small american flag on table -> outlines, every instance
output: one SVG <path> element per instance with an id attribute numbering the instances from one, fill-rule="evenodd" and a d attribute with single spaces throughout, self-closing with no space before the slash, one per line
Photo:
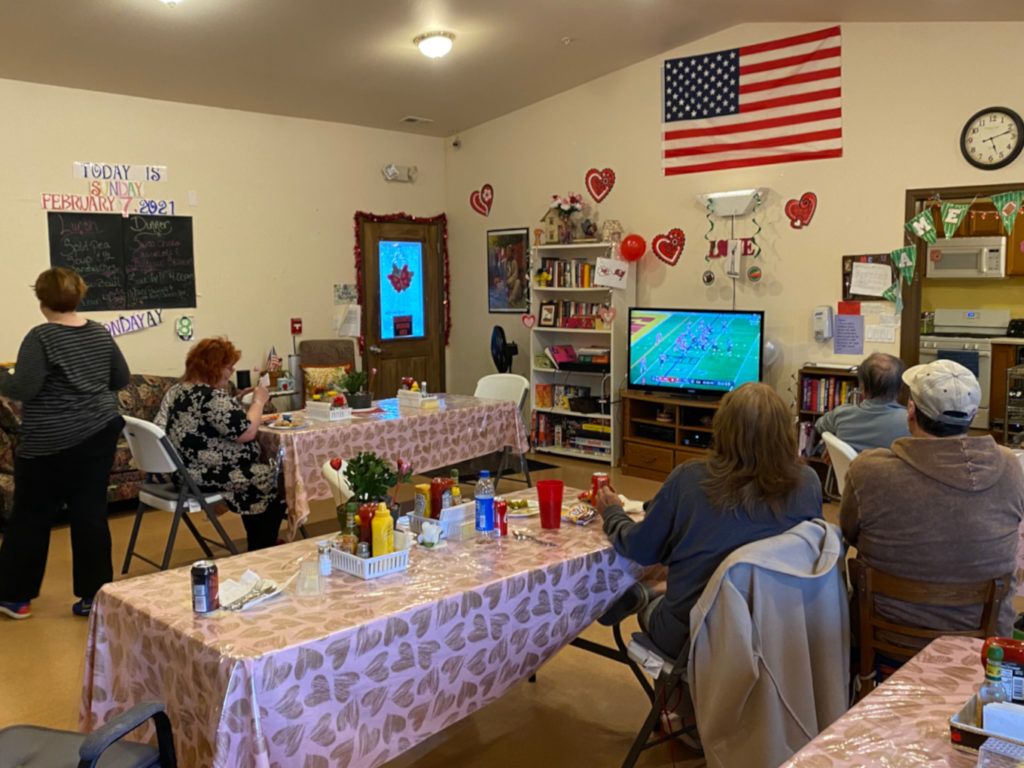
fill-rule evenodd
<path id="1" fill-rule="evenodd" d="M 842 156 L 840 61 L 840 26 L 760 44 L 665 61 L 663 67 L 663 170 L 665 176 Z"/>

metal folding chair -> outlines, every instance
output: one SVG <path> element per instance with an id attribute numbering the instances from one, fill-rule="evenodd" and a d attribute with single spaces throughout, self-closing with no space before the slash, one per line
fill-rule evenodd
<path id="1" fill-rule="evenodd" d="M 165 571 L 169 564 L 179 523 L 183 521 L 208 558 L 214 556 L 209 544 L 221 547 L 233 554 L 238 554 L 237 548 L 220 523 L 214 511 L 214 506 L 223 500 L 220 494 L 201 491 L 185 467 L 180 457 L 162 429 L 148 421 L 125 415 L 124 432 L 137 467 L 145 473 L 176 475 L 181 483 L 145 483 L 139 491 L 139 503 L 121 574 L 127 573 L 133 556 Z M 142 519 L 148 506 L 174 514 L 162 561 L 158 563 L 136 552 L 135 547 Z M 186 513 L 196 512 L 202 509 L 220 537 L 220 541 L 203 536 Z"/>

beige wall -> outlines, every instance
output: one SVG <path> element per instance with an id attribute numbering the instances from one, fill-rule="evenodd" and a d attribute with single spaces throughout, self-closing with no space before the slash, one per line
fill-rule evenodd
<path id="1" fill-rule="evenodd" d="M 655 306 L 731 307 L 731 287 L 718 265 L 718 281 L 709 290 L 700 283 L 707 225 L 696 193 L 756 187 L 769 187 L 771 195 L 760 213 L 763 281 L 737 284 L 736 307 L 765 309 L 769 336 L 781 342 L 785 354 L 769 377 L 781 394 L 793 388 L 791 376 L 803 362 L 832 360 L 831 344 L 815 344 L 811 331 L 811 308 L 840 299 L 840 255 L 887 252 L 904 244 L 904 191 L 909 188 L 1024 181 L 1024 158 L 1001 171 L 983 172 L 966 164 L 957 147 L 959 132 L 969 116 L 982 107 L 1003 104 L 1022 112 L 1019 45 L 1024 24 L 843 24 L 843 158 L 666 178 L 659 166 L 660 66 L 664 59 L 765 41 L 820 28 L 826 25 L 744 25 L 661 55 L 461 134 L 461 149 L 446 144 L 448 211 L 458 294 L 453 306 L 453 346 L 464 353 L 449 379 L 449 389 L 466 388 L 479 376 L 494 370 L 485 352 L 492 324 L 501 324 L 521 348 L 513 370 L 528 376 L 528 335 L 515 315 L 486 315 L 484 240 L 487 228 L 535 226 L 553 193 L 583 192 L 586 169 L 610 167 L 618 174 L 615 188 L 598 208 L 600 219 L 615 218 L 647 240 L 674 227 L 683 228 L 688 241 L 680 262 L 671 269 L 647 254 L 640 263 L 637 304 Z M 816 192 L 819 203 L 810 227 L 800 231 L 791 229 L 782 209 L 786 201 L 808 191 Z M 496 198 L 487 219 L 469 209 L 468 195 L 485 183 L 493 184 Z M 737 221 L 736 236 L 748 236 L 754 229 L 748 217 Z M 898 345 L 867 345 L 865 349 L 898 352 Z M 715 237 L 727 229 L 728 221 L 716 223 Z"/>
<path id="2" fill-rule="evenodd" d="M 259 364 L 272 343 L 281 355 L 291 350 L 289 318 L 303 317 L 305 339 L 332 337 L 333 283 L 354 282 L 353 217 L 356 210 L 384 213 L 403 211 L 423 217 L 444 211 L 442 140 L 360 127 L 202 107 L 0 80 L 0 169 L 0 244 L 4 269 L 0 291 L 1 359 L 13 359 L 25 331 L 42 320 L 29 286 L 48 265 L 46 215 L 40 204 L 41 191 L 87 194 L 87 182 L 71 179 L 74 160 L 167 165 L 169 181 L 149 189 L 175 201 L 179 212 L 193 217 L 198 305 L 195 310 L 165 310 L 163 326 L 117 338 L 134 372 L 180 374 L 188 346 L 174 336 L 173 317 L 194 313 L 197 337 L 225 334 L 243 350 L 242 366 Z M 379 171 L 386 162 L 419 166 L 416 184 L 386 184 Z M 117 313 L 89 313 L 96 320 L 114 319 Z M 198 206 L 188 207 L 188 191 L 196 191 Z"/>

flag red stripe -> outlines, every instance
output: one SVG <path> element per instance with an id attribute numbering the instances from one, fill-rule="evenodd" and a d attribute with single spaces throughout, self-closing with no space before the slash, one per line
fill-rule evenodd
<path id="1" fill-rule="evenodd" d="M 759 44 L 744 46 L 739 48 L 741 56 L 759 53 L 826 39 L 830 37 L 838 37 L 840 33 L 840 26 L 834 27 Z"/>
<path id="2" fill-rule="evenodd" d="M 769 109 L 835 98 L 841 97 L 841 88 L 836 88 L 769 99 L 740 105 L 740 113 Z"/>
<path id="3" fill-rule="evenodd" d="M 749 158 L 721 161 L 695 165 L 672 167 L 664 167 L 664 175 L 668 176 L 709 171 L 800 161 L 842 157 L 842 148 L 811 152 L 800 152 L 757 158 Z"/>
<path id="4" fill-rule="evenodd" d="M 694 129 L 684 129 L 669 131 L 664 134 L 664 140 L 668 141 L 753 131 L 776 127 L 836 118 L 841 117 L 841 109 L 837 108 L 797 114 L 761 120 L 753 120 L 728 126 Z"/>
<path id="5" fill-rule="evenodd" d="M 740 94 L 762 91 L 804 83 L 833 78 L 839 78 L 841 73 L 838 67 L 818 71 L 801 73 L 782 78 L 757 82 L 746 85 L 741 84 L 739 90 Z"/>
<path id="6" fill-rule="evenodd" d="M 668 158 L 712 154 L 744 149 L 750 149 L 783 146 L 789 144 L 824 140 L 828 139 L 841 138 L 842 134 L 841 128 L 832 129 L 780 136 L 756 140 L 705 145 L 694 147 L 671 149 L 663 151 L 663 157 Z"/>
<path id="7" fill-rule="evenodd" d="M 840 47 L 821 49 L 807 53 L 773 60 L 741 65 L 739 71 L 741 78 L 746 75 L 787 67 L 797 66 L 813 61 L 818 61 L 831 58 L 838 58 L 840 54 Z"/>

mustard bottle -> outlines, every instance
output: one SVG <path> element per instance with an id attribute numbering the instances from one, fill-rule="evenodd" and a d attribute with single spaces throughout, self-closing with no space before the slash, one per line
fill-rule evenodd
<path id="1" fill-rule="evenodd" d="M 393 531 L 392 519 L 385 504 L 380 502 L 371 522 L 372 534 L 371 550 L 373 558 L 388 554 L 392 551 L 393 543 Z"/>

